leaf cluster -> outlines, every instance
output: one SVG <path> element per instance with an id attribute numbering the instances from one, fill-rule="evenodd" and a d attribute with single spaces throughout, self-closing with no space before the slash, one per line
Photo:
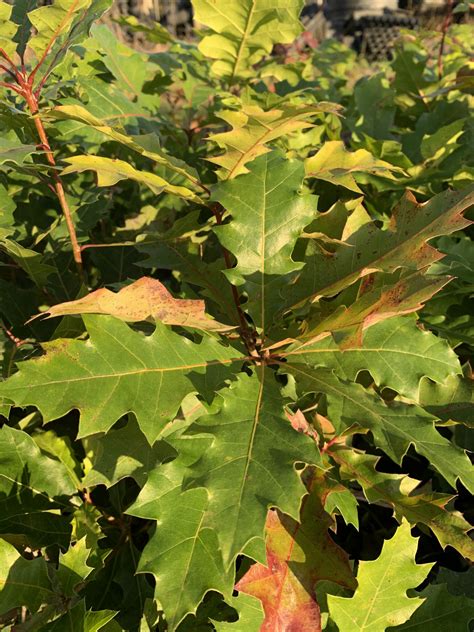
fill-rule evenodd
<path id="1" fill-rule="evenodd" d="M 0 3 L 0 334 L 2 370 L 0 448 L 0 628 L 22 631 L 304 631 L 467 630 L 474 613 L 470 578 L 473 477 L 472 302 L 474 261 L 470 215 L 474 198 L 472 144 L 472 73 L 469 31 L 454 25 L 445 38 L 442 74 L 435 62 L 439 33 L 402 33 L 392 60 L 373 68 L 340 43 L 328 40 L 315 49 L 292 44 L 301 32 L 301 0 L 193 1 L 200 39 L 196 44 L 177 41 L 157 27 L 129 24 L 158 47 L 146 53 L 131 49 L 97 20 L 109 7 L 107 0 L 56 0 L 44 7 L 18 0 Z"/>

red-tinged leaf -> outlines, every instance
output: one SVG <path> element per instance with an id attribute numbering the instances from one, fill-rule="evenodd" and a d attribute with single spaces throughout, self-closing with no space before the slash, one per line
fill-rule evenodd
<path id="1" fill-rule="evenodd" d="M 239 591 L 260 598 L 266 615 L 260 632 L 319 632 L 321 628 L 320 610 L 316 598 L 316 585 L 318 581 L 327 580 L 348 588 L 355 588 L 356 582 L 352 573 L 347 555 L 331 538 L 328 531 L 332 518 L 323 510 L 324 498 L 329 490 L 324 488 L 324 477 L 316 475 L 311 493 L 304 498 L 301 514 L 301 524 L 277 510 L 270 510 L 267 517 L 266 532 L 267 566 L 259 563 L 254 564 L 236 586 Z"/>
<path id="2" fill-rule="evenodd" d="M 205 304 L 203 300 L 176 299 L 159 280 L 148 277 L 143 277 L 115 293 L 103 287 L 80 299 L 59 304 L 52 307 L 39 315 L 48 318 L 67 315 L 86 314 L 101 314 L 110 315 L 127 322 L 137 322 L 151 319 L 160 321 L 165 324 L 186 326 L 211 331 L 225 331 L 233 328 L 213 320 L 205 314 Z"/>
<path id="3" fill-rule="evenodd" d="M 419 310 L 425 302 L 444 287 L 449 281 L 451 277 L 441 277 L 431 278 L 420 273 L 415 273 L 388 284 L 381 280 L 376 287 L 366 288 L 360 294 L 358 299 L 348 306 L 341 306 L 332 314 L 318 323 L 303 334 L 300 339 L 305 341 L 304 347 L 330 333 L 338 333 L 338 343 L 341 348 L 360 347 L 362 343 L 362 335 L 364 330 L 377 323 L 396 316 L 409 314 Z M 290 348 L 292 352 L 296 349 Z"/>
<path id="4" fill-rule="evenodd" d="M 298 409 L 294 414 L 288 411 L 286 413 L 292 427 L 297 431 L 305 434 L 317 440 L 318 436 L 316 431 L 309 423 L 300 409 Z"/>

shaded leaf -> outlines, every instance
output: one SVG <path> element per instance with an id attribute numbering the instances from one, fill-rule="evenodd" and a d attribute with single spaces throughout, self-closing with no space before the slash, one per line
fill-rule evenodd
<path id="1" fill-rule="evenodd" d="M 381 501 L 393 507 L 395 511 L 395 515 L 399 521 L 403 518 L 409 521 L 412 525 L 423 524 L 431 529 L 443 547 L 452 546 L 469 559 L 474 558 L 474 544 L 468 534 L 472 526 L 464 519 L 460 513 L 449 507 L 454 496 L 434 492 L 430 490 L 429 486 L 419 487 L 420 482 L 405 475 L 383 473 L 376 469 L 378 458 L 371 455 L 358 453 L 354 451 L 336 449 L 332 451 L 333 458 L 340 466 L 340 472 L 343 479 L 354 480 L 361 485 L 368 502 L 374 503 Z"/>
<path id="2" fill-rule="evenodd" d="M 372 432 L 377 446 L 381 448 L 395 461 L 399 463 L 410 446 L 413 445 L 418 453 L 426 457 L 454 488 L 459 478 L 469 490 L 474 490 L 474 478 L 470 462 L 464 451 L 438 433 L 434 425 L 435 418 L 420 407 L 396 401 L 386 403 L 375 394 L 371 394 L 360 385 L 339 380 L 329 369 L 306 369 L 288 363 L 284 365 L 284 370 L 293 374 L 298 382 L 308 391 L 324 393 L 328 399 L 328 415 L 334 425 L 338 425 L 340 429 L 348 428 L 355 424 L 368 429 Z"/>
<path id="3" fill-rule="evenodd" d="M 76 489 L 70 478 L 68 471 L 63 464 L 42 454 L 32 438 L 26 433 L 4 425 L 0 432 L 0 490 L 2 510 L 0 516 L 0 532 L 24 538 L 33 546 L 37 547 L 56 542 L 67 547 L 71 529 L 66 518 L 60 515 L 57 510 L 68 507 L 67 497 L 75 493 Z"/>
<path id="4" fill-rule="evenodd" d="M 452 595 L 444 584 L 427 586 L 420 594 L 424 601 L 407 622 L 400 626 L 390 628 L 391 632 L 423 632 L 427 629 L 431 632 L 444 632 L 448 630 L 452 632 L 468 632 L 471 623 L 474 618 L 474 600 L 462 596 Z"/>

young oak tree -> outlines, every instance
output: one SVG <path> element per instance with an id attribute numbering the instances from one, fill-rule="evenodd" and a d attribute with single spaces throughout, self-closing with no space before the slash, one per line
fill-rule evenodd
<path id="1" fill-rule="evenodd" d="M 46 631 L 193 630 L 288 632 L 414 630 L 427 625 L 466 631 L 474 613 L 468 594 L 467 560 L 474 556 L 467 505 L 474 486 L 467 431 L 473 420 L 469 356 L 473 338 L 465 301 L 472 289 L 472 250 L 467 212 L 474 199 L 465 150 L 471 88 L 463 73 L 469 56 L 465 30 L 444 38 L 445 61 L 441 77 L 430 62 L 429 42 L 411 35 L 382 74 L 372 74 L 334 41 L 294 58 L 293 42 L 301 33 L 302 0 L 194 0 L 199 43 L 177 42 L 158 25 L 144 26 L 129 18 L 123 27 L 160 46 L 150 54 L 131 49 L 97 21 L 109 7 L 109 0 L 55 0 L 49 5 L 0 2 L 0 210 L 2 359 L 0 451 L 0 622 L 9 629 Z M 286 44 L 287 58 L 272 55 L 274 44 Z"/>

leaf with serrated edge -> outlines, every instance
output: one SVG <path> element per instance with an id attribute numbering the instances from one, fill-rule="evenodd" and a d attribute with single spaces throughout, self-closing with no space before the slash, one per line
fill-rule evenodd
<path id="1" fill-rule="evenodd" d="M 332 449 L 331 454 L 340 467 L 341 477 L 345 480 L 355 480 L 361 485 L 368 502 L 374 503 L 378 501 L 383 501 L 394 508 L 397 519 L 405 518 L 414 526 L 418 524 L 424 524 L 431 529 L 443 547 L 452 546 L 468 559 L 474 559 L 474 544 L 468 534 L 472 526 L 464 519 L 460 513 L 446 506 L 452 501 L 453 496 L 432 492 L 429 488 L 425 487 L 418 489 L 420 482 L 405 475 L 387 473 L 378 471 L 376 467 L 379 458 L 371 455 L 359 453 L 345 449 Z"/>
<path id="2" fill-rule="evenodd" d="M 159 280 L 148 277 L 143 277 L 115 293 L 105 288 L 99 289 L 77 300 L 55 305 L 39 315 L 47 318 L 67 315 L 88 314 L 103 314 L 112 316 L 128 322 L 136 322 L 148 320 L 158 320 L 168 325 L 178 325 L 211 331 L 226 331 L 233 328 L 212 319 L 205 314 L 205 305 L 203 300 L 176 299 Z"/>
<path id="3" fill-rule="evenodd" d="M 237 267 L 226 273 L 233 283 L 242 283 L 245 278 L 248 282 L 244 286 L 249 296 L 248 308 L 257 325 L 264 328 L 281 304 L 280 291 L 285 281 L 283 274 L 300 268 L 302 264 L 294 261 L 291 256 L 298 236 L 315 214 L 316 200 L 314 196 L 299 192 L 305 175 L 301 161 L 288 160 L 279 152 L 275 151 L 259 158 L 250 166 L 251 173 L 217 185 L 212 197 L 232 214 L 232 222 L 215 228 L 220 243 L 237 257 Z"/>
<path id="4" fill-rule="evenodd" d="M 329 490 L 325 488 L 323 476 L 316 474 L 310 485 L 313 489 L 303 500 L 300 519 L 301 523 L 275 510 L 269 511 L 266 523 L 266 542 L 267 560 L 265 565 L 258 563 L 253 565 L 235 587 L 238 591 L 258 597 L 262 602 L 265 613 L 265 619 L 260 632 L 284 632 L 288 630 L 310 630 L 315 632 L 321 629 L 319 605 L 316 600 L 315 588 L 318 581 L 325 580 L 353 589 L 356 585 L 346 553 L 329 537 L 328 528 L 333 522 L 323 508 L 324 498 Z"/>
<path id="5" fill-rule="evenodd" d="M 241 375 L 230 387 L 220 392 L 221 407 L 218 413 L 201 418 L 190 427 L 187 434 L 207 434 L 214 437 L 213 442 L 199 461 L 190 468 L 187 485 L 205 487 L 209 494 L 209 508 L 205 523 L 216 529 L 226 566 L 230 566 L 236 557 L 253 538 L 262 538 L 255 547 L 261 562 L 264 558 L 263 533 L 268 507 L 275 506 L 296 519 L 301 498 L 305 490 L 294 467 L 294 462 L 318 463 L 320 458 L 314 441 L 305 435 L 295 432 L 283 413 L 284 402 L 272 372 L 262 368 L 250 376 Z"/>
<path id="6" fill-rule="evenodd" d="M 472 223 L 461 214 L 474 203 L 474 187 L 460 191 L 446 191 L 437 195 L 425 204 L 419 204 L 409 191 L 394 210 L 387 230 L 380 230 L 374 222 L 366 223 L 348 237 L 344 244 L 337 247 L 330 254 L 321 252 L 312 256 L 290 286 L 285 294 L 287 307 L 322 296 L 333 296 L 359 279 L 375 271 L 393 272 L 400 268 L 415 270 L 423 269 L 443 256 L 440 252 L 427 243 L 431 238 L 461 230 Z"/>
<path id="7" fill-rule="evenodd" d="M 202 53 L 216 60 L 212 66 L 214 73 L 232 82 L 242 77 L 254 76 L 252 66 L 262 59 L 264 55 L 270 54 L 274 43 L 292 43 L 303 29 L 298 17 L 303 5 L 303 0 L 281 0 L 276 4 L 267 0 L 241 0 L 237 3 L 229 4 L 228 0 L 194 0 L 193 4 L 195 20 L 209 27 L 213 32 L 202 39 L 199 46 Z"/>
<path id="8" fill-rule="evenodd" d="M 373 433 L 376 445 L 384 450 L 390 458 L 400 463 L 409 446 L 413 445 L 418 453 L 426 457 L 454 488 L 459 478 L 469 490 L 474 491 L 474 478 L 470 461 L 463 450 L 437 432 L 434 425 L 435 418 L 420 407 L 396 401 L 387 404 L 375 394 L 371 394 L 360 385 L 343 381 L 337 377 L 328 369 L 309 369 L 287 363 L 281 366 L 284 371 L 293 374 L 298 382 L 308 391 L 324 393 L 328 399 L 328 415 L 333 424 L 340 424 L 341 429 L 357 424 Z"/>
<path id="9" fill-rule="evenodd" d="M 302 363 L 313 367 L 324 366 L 334 370 L 338 376 L 354 381 L 359 373 L 364 370 L 369 371 L 379 387 L 388 387 L 407 397 L 418 400 L 420 380 L 425 376 L 442 384 L 448 377 L 461 373 L 461 368 L 458 358 L 445 341 L 428 331 L 423 331 L 417 327 L 415 319 L 411 317 L 398 317 L 379 322 L 365 331 L 361 347 L 341 349 L 329 335 L 310 344 L 295 344 L 282 354 L 293 363 Z"/>
<path id="10" fill-rule="evenodd" d="M 385 542 L 381 555 L 374 561 L 360 561 L 357 579 L 359 586 L 352 598 L 348 599 L 343 597 L 328 595 L 330 617 L 337 625 L 340 632 L 379 632 L 390 626 L 404 623 L 423 602 L 421 598 L 409 598 L 406 594 L 407 590 L 420 584 L 426 576 L 433 564 L 417 565 L 414 560 L 418 541 L 410 535 L 410 526 L 404 521 L 391 539 Z"/>
<path id="11" fill-rule="evenodd" d="M 234 360 L 239 363 L 237 352 L 206 336 L 198 345 L 158 323 L 154 334 L 147 337 L 130 329 L 125 323 L 108 316 L 88 316 L 84 318 L 90 337 L 88 341 L 60 339 L 44 345 L 46 353 L 43 357 L 21 363 L 21 370 L 0 385 L 0 395 L 13 401 L 18 406 L 35 405 L 42 413 L 45 421 L 59 418 L 74 408 L 81 412 L 79 435 L 82 437 L 99 432 L 105 432 L 125 413 L 134 412 L 140 427 L 150 443 L 154 442 L 166 424 L 173 419 L 184 396 L 199 389 L 193 382 L 193 375 L 206 374 L 206 368 L 230 365 Z"/>

